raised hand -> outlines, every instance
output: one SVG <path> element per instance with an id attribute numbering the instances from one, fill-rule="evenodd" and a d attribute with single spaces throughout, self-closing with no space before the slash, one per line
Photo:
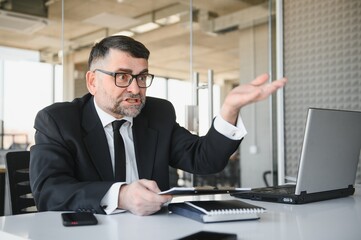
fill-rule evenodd
<path id="1" fill-rule="evenodd" d="M 286 78 L 282 78 L 268 83 L 269 75 L 267 74 L 262 74 L 248 84 L 243 84 L 239 85 L 230 91 L 230 92 L 226 97 L 221 108 L 220 115 L 221 113 L 222 118 L 232 124 L 235 124 L 240 110 L 243 107 L 251 103 L 263 100 L 270 96 L 273 93 L 280 88 L 281 88 L 286 84 L 287 80 Z"/>

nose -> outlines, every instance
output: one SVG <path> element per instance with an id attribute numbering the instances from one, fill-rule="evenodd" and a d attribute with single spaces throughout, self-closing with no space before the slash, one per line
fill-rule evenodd
<path id="1" fill-rule="evenodd" d="M 139 87 L 136 79 L 134 78 L 133 78 L 130 85 L 127 87 L 127 91 L 130 92 L 132 92 L 134 94 L 138 94 L 140 92 L 140 88 Z"/>

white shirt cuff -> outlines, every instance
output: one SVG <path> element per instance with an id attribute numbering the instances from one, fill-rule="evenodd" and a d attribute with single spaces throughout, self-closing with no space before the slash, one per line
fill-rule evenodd
<path id="1" fill-rule="evenodd" d="M 214 122 L 214 126 L 217 131 L 230 139 L 235 140 L 239 140 L 243 138 L 247 133 L 246 129 L 240 116 L 238 117 L 236 126 L 233 125 L 226 121 L 219 115 L 215 118 Z"/>
<path id="2" fill-rule="evenodd" d="M 126 182 L 117 182 L 112 185 L 106 194 L 105 194 L 100 203 L 103 208 L 103 209 L 107 215 L 112 214 L 124 212 L 127 210 L 118 209 L 118 200 L 120 188 Z"/>

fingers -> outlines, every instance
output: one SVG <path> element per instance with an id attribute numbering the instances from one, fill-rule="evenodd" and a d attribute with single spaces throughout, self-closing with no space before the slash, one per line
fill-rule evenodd
<path id="1" fill-rule="evenodd" d="M 249 84 L 255 88 L 250 92 L 248 100 L 249 99 L 250 100 L 247 104 L 252 102 L 256 102 L 264 99 L 268 97 L 273 93 L 286 84 L 287 80 L 286 78 L 282 78 L 268 83 L 266 82 L 270 79 L 268 74 L 262 74 L 252 81 Z"/>
<path id="2" fill-rule="evenodd" d="M 163 204 L 167 203 L 173 198 L 169 195 L 159 195 L 158 193 L 160 191 L 156 183 L 153 181 L 143 179 L 121 187 L 119 197 L 118 207 L 125 210 L 128 210 L 134 214 L 139 215 L 149 215 L 154 213 L 160 210 Z"/>
<path id="3" fill-rule="evenodd" d="M 263 86 L 270 89 L 271 90 L 275 90 L 279 89 L 279 88 L 284 86 L 286 84 L 286 80 L 285 78 L 281 78 L 283 79 L 275 80 L 267 84 L 264 84 Z"/>
<path id="4" fill-rule="evenodd" d="M 268 84 L 264 84 L 263 86 L 260 86 L 260 98 L 261 100 L 269 96 L 280 88 L 284 86 L 287 82 L 287 79 L 285 78 L 283 78 L 278 80 L 272 81 L 272 82 Z"/>
<path id="5" fill-rule="evenodd" d="M 259 86 L 265 85 L 265 83 L 269 80 L 269 76 L 267 73 L 265 74 L 260 75 L 250 82 L 250 84 L 256 87 Z M 287 81 L 287 78 L 282 78 L 268 83 L 275 87 L 279 88 L 285 85 Z"/>
<path id="6" fill-rule="evenodd" d="M 158 195 L 156 196 L 161 196 L 157 193 L 161 192 L 161 191 L 157 185 L 155 181 L 148 180 L 144 179 L 140 180 L 139 183 L 143 185 L 146 189 L 156 194 Z M 160 200 L 163 204 L 172 200 L 172 195 L 162 195 L 163 197 L 158 199 L 160 199 Z M 166 198 L 163 198 L 164 196 Z"/>
<path id="7" fill-rule="evenodd" d="M 267 82 L 269 78 L 269 76 L 266 72 L 265 74 L 260 75 L 250 82 L 251 85 L 256 86 L 260 86 Z"/>
<path id="8" fill-rule="evenodd" d="M 288 81 L 287 78 L 282 78 L 271 82 L 271 84 L 275 86 L 276 87 L 278 88 L 276 89 L 283 87 L 287 82 Z"/>
<path id="9" fill-rule="evenodd" d="M 144 179 L 140 180 L 139 179 L 139 183 L 143 185 L 146 188 L 151 191 L 155 193 L 157 193 L 161 191 L 157 185 L 155 181 L 148 180 Z"/>

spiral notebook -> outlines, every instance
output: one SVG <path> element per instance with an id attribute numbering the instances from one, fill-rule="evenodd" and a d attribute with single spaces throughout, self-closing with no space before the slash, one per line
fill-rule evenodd
<path id="1" fill-rule="evenodd" d="M 251 220 L 255 220 L 260 218 L 259 214 L 264 213 L 266 209 L 257 205 L 249 204 L 239 200 L 211 200 L 207 201 L 187 201 L 179 203 L 172 203 L 168 205 L 168 210 L 173 213 L 176 214 L 193 219 L 194 220 L 205 223 L 219 222 L 232 221 Z"/>

